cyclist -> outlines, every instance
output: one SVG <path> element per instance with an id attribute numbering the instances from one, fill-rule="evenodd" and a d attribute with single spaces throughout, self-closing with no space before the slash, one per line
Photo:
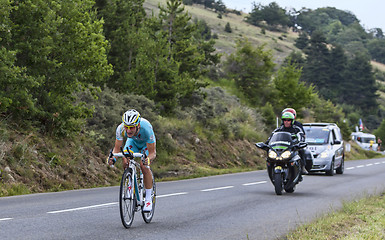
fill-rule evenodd
<path id="1" fill-rule="evenodd" d="M 150 163 L 155 159 L 156 155 L 156 140 L 153 128 L 149 121 L 141 117 L 139 112 L 134 109 L 132 109 L 125 112 L 122 117 L 122 123 L 117 127 L 116 132 L 116 139 L 114 148 L 112 153 L 119 153 L 122 145 L 124 136 L 128 137 L 127 138 L 124 148 L 125 150 L 127 148 L 133 152 L 140 153 L 145 153 L 147 157 L 143 162 L 140 162 L 141 169 L 143 173 L 145 190 L 146 194 L 145 204 L 143 210 L 145 212 L 150 212 L 152 209 L 152 199 L 151 199 L 153 184 L 153 177 L 150 170 Z M 108 162 L 110 166 L 116 162 L 116 157 L 111 157 Z M 123 168 L 125 169 L 128 165 L 128 160 L 125 158 L 123 158 Z"/>
<path id="2" fill-rule="evenodd" d="M 273 133 L 278 132 L 282 132 L 282 131 L 291 133 L 292 134 L 298 136 L 298 141 L 304 142 L 305 140 L 305 135 L 301 128 L 298 126 L 294 124 L 295 120 L 295 118 L 294 114 L 288 111 L 287 111 L 283 113 L 281 117 L 282 121 L 282 125 L 273 131 Z M 305 150 L 301 149 L 300 148 L 299 153 L 301 160 L 301 165 L 302 165 L 301 169 L 301 173 L 304 174 L 308 174 L 308 173 L 305 167 L 306 166 L 306 162 L 304 151 Z M 271 136 L 270 136 L 267 142 L 269 142 Z"/>

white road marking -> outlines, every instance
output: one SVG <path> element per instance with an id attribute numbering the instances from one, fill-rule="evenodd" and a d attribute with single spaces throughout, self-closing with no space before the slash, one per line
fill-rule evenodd
<path id="1" fill-rule="evenodd" d="M 253 185 L 266 183 L 268 181 L 259 181 L 261 182 L 256 182 L 241 184 L 244 186 L 246 186 Z"/>
<path id="2" fill-rule="evenodd" d="M 168 197 L 172 196 L 183 195 L 188 194 L 188 192 L 182 192 L 178 193 L 176 193 L 161 195 L 155 197 L 157 198 Z"/>
<path id="3" fill-rule="evenodd" d="M 95 205 L 88 206 L 76 208 L 60 210 L 52 211 L 46 213 L 61 213 L 65 212 L 76 211 L 94 208 L 104 207 L 118 204 L 118 202 L 113 202 L 115 203 L 110 203 Z M 227 186 L 223 187 L 213 188 L 200 190 L 200 191 L 205 192 L 220 190 L 229 189 L 235 187 L 233 186 Z M 189 193 L 187 192 L 181 192 L 177 193 L 174 193 L 162 195 L 158 195 L 157 198 L 169 197 L 174 196 L 185 195 Z M 373 164 L 359 165 L 355 167 L 351 167 L 345 169 L 349 170 L 357 168 L 361 168 L 367 166 L 377 165 L 383 163 L 385 163 L 385 161 L 381 162 L 377 162 Z M 261 184 L 267 183 L 267 181 L 260 181 L 259 182 L 255 182 L 245 183 L 241 185 L 246 186 Z M 12 220 L 14 218 L 2 218 L 0 221 Z"/>
<path id="4" fill-rule="evenodd" d="M 53 211 L 47 212 L 48 213 L 58 213 L 74 211 L 82 210 L 86 209 L 102 207 L 118 204 L 118 202 L 113 202 L 115 203 L 108 203 L 104 204 L 94 205 L 83 207 L 69 209 Z"/>
<path id="5" fill-rule="evenodd" d="M 12 220 L 14 218 L 3 218 L 1 219 L 0 220 L 1 221 Z"/>
<path id="6" fill-rule="evenodd" d="M 233 186 L 224 186 L 226 187 L 222 187 L 207 189 L 201 190 L 199 191 L 205 192 L 219 190 L 227 189 L 235 187 Z"/>

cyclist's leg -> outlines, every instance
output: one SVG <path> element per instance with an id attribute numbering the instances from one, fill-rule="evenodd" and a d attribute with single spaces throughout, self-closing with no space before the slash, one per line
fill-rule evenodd
<path id="1" fill-rule="evenodd" d="M 143 173 L 144 179 L 144 183 L 145 189 L 152 189 L 153 181 L 153 177 L 151 173 L 150 167 L 143 164 L 142 160 L 140 163 L 141 169 Z M 146 154 L 147 157 L 149 153 L 147 147 L 145 147 L 140 150 L 141 153 Z"/>

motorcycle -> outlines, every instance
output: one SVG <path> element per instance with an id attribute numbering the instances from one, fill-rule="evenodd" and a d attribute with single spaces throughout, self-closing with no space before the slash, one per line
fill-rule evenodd
<path id="1" fill-rule="evenodd" d="M 278 195 L 282 195 L 283 188 L 287 193 L 293 193 L 297 184 L 302 180 L 300 158 L 298 150 L 306 147 L 308 143 L 302 142 L 298 142 L 297 138 L 290 133 L 286 132 L 275 132 L 271 137 L 268 144 L 261 142 L 254 144 L 259 148 L 265 150 L 267 153 L 267 171 L 270 179 L 275 188 L 275 193 Z"/>

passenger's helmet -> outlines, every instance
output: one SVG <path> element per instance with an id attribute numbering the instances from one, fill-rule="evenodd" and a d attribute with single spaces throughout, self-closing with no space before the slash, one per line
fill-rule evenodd
<path id="1" fill-rule="evenodd" d="M 295 109 L 291 108 L 286 108 L 282 111 L 281 115 L 282 114 L 286 112 L 289 112 L 293 114 L 295 119 L 296 117 L 296 113 Z"/>
<path id="2" fill-rule="evenodd" d="M 293 124 L 295 117 L 293 113 L 289 112 L 284 112 L 282 115 L 281 120 L 282 118 L 282 122 L 287 119 L 291 120 L 291 124 Z"/>
<path id="3" fill-rule="evenodd" d="M 140 113 L 134 109 L 130 109 L 124 113 L 122 117 L 122 121 L 125 126 L 136 126 L 140 123 L 141 117 L 140 118 Z"/>

